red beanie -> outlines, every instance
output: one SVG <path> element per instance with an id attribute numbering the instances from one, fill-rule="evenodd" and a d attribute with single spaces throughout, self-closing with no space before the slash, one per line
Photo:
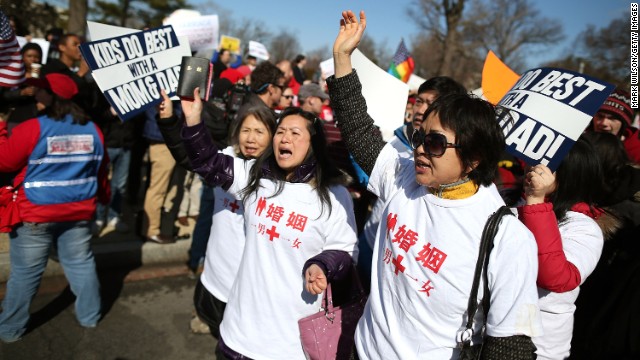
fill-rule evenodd
<path id="1" fill-rule="evenodd" d="M 78 87 L 73 79 L 66 75 L 53 73 L 55 74 L 48 74 L 46 77 L 52 92 L 64 99 L 68 100 L 75 96 L 78 92 Z"/>
<path id="2" fill-rule="evenodd" d="M 612 114 L 621 121 L 623 121 L 625 126 L 630 126 L 632 122 L 633 116 L 633 111 L 631 107 L 630 97 L 629 93 L 621 89 L 616 89 L 613 93 L 612 92 L 598 111 L 604 111 Z"/>

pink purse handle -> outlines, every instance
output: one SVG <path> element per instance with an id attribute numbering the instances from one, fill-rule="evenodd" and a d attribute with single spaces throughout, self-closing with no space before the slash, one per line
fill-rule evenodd
<path id="1" fill-rule="evenodd" d="M 323 296 L 322 301 L 322 308 L 325 312 L 325 316 L 332 324 L 335 318 L 335 312 L 333 304 L 331 283 L 329 282 Z M 360 294 L 365 293 L 361 283 L 355 267 L 351 268 L 353 281 L 351 286 L 355 286 Z"/>

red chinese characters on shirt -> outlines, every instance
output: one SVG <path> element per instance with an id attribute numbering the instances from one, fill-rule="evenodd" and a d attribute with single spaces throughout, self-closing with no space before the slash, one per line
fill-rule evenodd
<path id="1" fill-rule="evenodd" d="M 255 213 L 256 214 L 259 216 L 261 216 L 262 212 L 266 207 L 267 203 L 265 198 L 264 197 L 260 197 L 258 200 L 258 202 Z"/>
<path id="2" fill-rule="evenodd" d="M 431 244 L 427 243 L 418 254 L 418 255 L 415 259 L 420 262 L 422 262 L 422 266 L 426 267 L 432 271 L 437 274 L 440 268 L 444 262 L 447 256 L 448 255 L 435 247 L 432 248 Z"/>
<path id="3" fill-rule="evenodd" d="M 271 219 L 276 222 L 279 222 L 282 217 L 284 214 L 284 208 L 280 206 L 274 206 L 273 204 L 269 204 L 269 207 L 267 211 L 266 217 Z"/>
<path id="4" fill-rule="evenodd" d="M 402 225 L 396 232 L 392 241 L 392 243 L 399 243 L 399 248 L 407 252 L 408 252 L 411 247 L 417 242 L 418 238 L 418 233 L 410 229 L 406 229 L 406 225 Z"/>
<path id="5" fill-rule="evenodd" d="M 308 218 L 309 217 L 299 214 L 294 213 L 296 212 L 291 212 L 287 220 L 286 226 L 292 228 L 301 232 L 304 232 Z"/>

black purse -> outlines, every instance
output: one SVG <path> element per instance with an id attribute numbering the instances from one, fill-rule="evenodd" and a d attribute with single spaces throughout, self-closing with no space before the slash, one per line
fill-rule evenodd
<path id="1" fill-rule="evenodd" d="M 471 346 L 471 339 L 473 335 L 473 322 L 478 306 L 477 297 L 480 277 L 483 276 L 484 282 L 484 292 L 482 302 L 482 306 L 484 314 L 484 323 L 482 328 L 483 338 L 490 304 L 490 297 L 487 274 L 489 256 L 493 247 L 493 241 L 496 235 L 503 216 L 508 215 L 514 215 L 507 206 L 502 206 L 488 218 L 482 233 L 479 252 L 477 261 L 467 310 L 468 318 L 465 331 L 462 336 L 462 341 L 459 345 L 461 349 L 460 353 L 459 360 L 475 360 L 481 358 L 485 341 L 481 344 Z"/>

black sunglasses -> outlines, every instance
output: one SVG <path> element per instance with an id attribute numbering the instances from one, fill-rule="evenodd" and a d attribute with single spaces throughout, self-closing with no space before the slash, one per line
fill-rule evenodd
<path id="1" fill-rule="evenodd" d="M 411 139 L 411 145 L 414 150 L 418 148 L 421 144 L 425 152 L 430 156 L 438 157 L 442 156 L 445 152 L 447 148 L 458 148 L 461 146 L 459 144 L 449 143 L 445 135 L 438 133 L 426 133 L 421 127 L 413 132 Z"/>
<path id="2" fill-rule="evenodd" d="M 283 95 L 284 98 L 289 99 L 293 99 L 294 97 L 294 95 Z"/>

